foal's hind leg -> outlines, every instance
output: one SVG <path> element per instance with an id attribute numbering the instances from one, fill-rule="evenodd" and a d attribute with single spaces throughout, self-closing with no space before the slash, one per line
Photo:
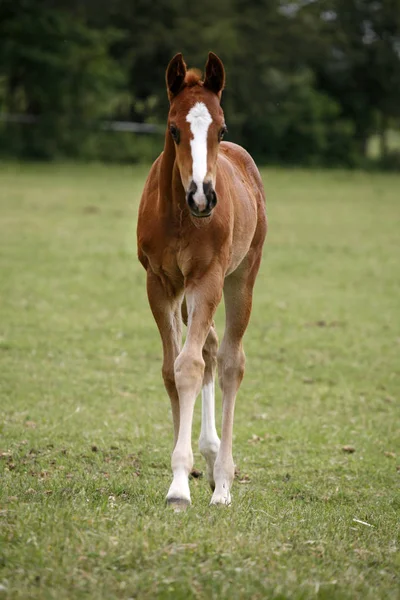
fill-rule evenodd
<path id="1" fill-rule="evenodd" d="M 207 476 L 210 485 L 213 491 L 215 487 L 214 476 L 214 465 L 220 445 L 220 441 L 215 426 L 215 374 L 217 361 L 218 339 L 213 322 L 202 351 L 205 367 L 202 388 L 202 412 L 201 431 L 199 441 L 199 449 L 206 461 L 207 465 Z"/>
<path id="2" fill-rule="evenodd" d="M 226 316 L 226 326 L 224 336 L 218 354 L 218 364 L 219 380 L 223 395 L 222 402 L 222 420 L 221 443 L 214 467 L 215 490 L 211 500 L 211 504 L 230 504 L 231 500 L 230 490 L 234 477 L 234 464 L 232 454 L 232 443 L 234 410 L 236 395 L 244 375 L 245 359 L 242 343 L 242 339 L 249 321 L 252 304 L 252 293 L 255 279 L 261 259 L 261 254 L 255 257 L 252 251 L 242 266 L 225 280 L 224 293 Z"/>

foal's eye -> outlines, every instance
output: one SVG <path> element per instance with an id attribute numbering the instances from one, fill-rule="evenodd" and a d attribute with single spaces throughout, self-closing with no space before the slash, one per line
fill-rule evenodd
<path id="1" fill-rule="evenodd" d="M 228 130 L 226 126 L 223 126 L 220 130 L 218 136 L 218 140 L 220 143 L 223 139 L 226 132 L 227 133 Z"/>
<path id="2" fill-rule="evenodd" d="M 177 144 L 179 144 L 180 138 L 180 134 L 179 130 L 175 125 L 171 125 L 170 128 L 170 132 L 173 139 Z"/>

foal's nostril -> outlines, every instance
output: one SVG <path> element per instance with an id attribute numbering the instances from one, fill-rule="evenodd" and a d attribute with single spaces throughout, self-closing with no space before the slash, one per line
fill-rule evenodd
<path id="1" fill-rule="evenodd" d="M 193 193 L 191 192 L 190 192 L 187 197 L 187 201 L 190 209 L 191 209 L 192 212 L 196 212 L 197 209 L 196 204 L 193 197 Z"/>
<path id="2" fill-rule="evenodd" d="M 195 182 L 193 181 L 192 181 L 189 187 L 187 195 L 187 200 L 189 207 L 192 211 L 196 211 L 196 204 L 194 200 L 194 194 L 195 194 L 197 190 L 197 186 Z"/>
<path id="3" fill-rule="evenodd" d="M 217 202 L 217 197 L 215 191 L 212 186 L 212 182 L 204 182 L 203 185 L 203 190 L 205 195 L 207 199 L 207 205 L 208 211 L 210 211 L 216 206 Z"/>
<path id="4" fill-rule="evenodd" d="M 213 189 L 207 197 L 209 210 L 211 210 L 216 206 L 217 202 L 217 198 L 216 194 L 214 190 Z"/>
<path id="5" fill-rule="evenodd" d="M 189 187 L 188 191 L 189 195 L 191 193 L 193 196 L 196 193 L 197 189 L 197 184 L 192 180 Z"/>
<path id="6" fill-rule="evenodd" d="M 203 189 L 204 195 L 208 198 L 211 191 L 213 191 L 212 184 L 211 182 L 203 182 Z"/>

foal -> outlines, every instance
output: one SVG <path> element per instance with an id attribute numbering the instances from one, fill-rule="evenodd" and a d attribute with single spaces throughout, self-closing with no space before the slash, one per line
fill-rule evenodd
<path id="1" fill-rule="evenodd" d="M 167 90 L 170 104 L 164 150 L 153 165 L 146 182 L 139 210 L 137 235 L 139 260 L 147 271 L 147 290 L 150 306 L 161 336 L 163 348 L 163 378 L 171 403 L 174 428 L 174 449 L 172 455 L 173 480 L 167 495 L 167 502 L 182 508 L 191 503 L 188 477 L 193 465 L 191 442 L 193 412 L 197 395 L 202 391 L 202 420 L 199 448 L 206 461 L 208 479 L 213 492 L 211 504 L 231 504 L 230 490 L 234 476 L 234 465 L 232 455 L 232 434 L 235 398 L 244 374 L 245 357 L 242 346 L 242 340 L 250 317 L 253 287 L 260 263 L 267 226 L 264 191 L 260 175 L 250 155 L 240 146 L 221 140 L 227 130 L 220 101 L 225 79 L 224 67 L 219 58 L 210 51 L 203 81 L 197 71 L 187 70 L 181 53 L 171 60 L 166 73 Z M 217 361 L 223 406 L 221 442 L 218 437 L 215 425 L 214 381 Z M 219 351 L 213 316 L 224 293 L 227 325 Z M 185 344 L 181 348 L 182 321 L 188 326 Z"/>

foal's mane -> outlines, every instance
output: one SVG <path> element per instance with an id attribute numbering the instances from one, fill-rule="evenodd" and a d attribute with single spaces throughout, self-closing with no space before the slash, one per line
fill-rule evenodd
<path id="1" fill-rule="evenodd" d="M 199 69 L 191 68 L 186 73 L 183 85 L 187 87 L 193 87 L 197 85 L 203 86 L 202 75 L 201 71 Z"/>

